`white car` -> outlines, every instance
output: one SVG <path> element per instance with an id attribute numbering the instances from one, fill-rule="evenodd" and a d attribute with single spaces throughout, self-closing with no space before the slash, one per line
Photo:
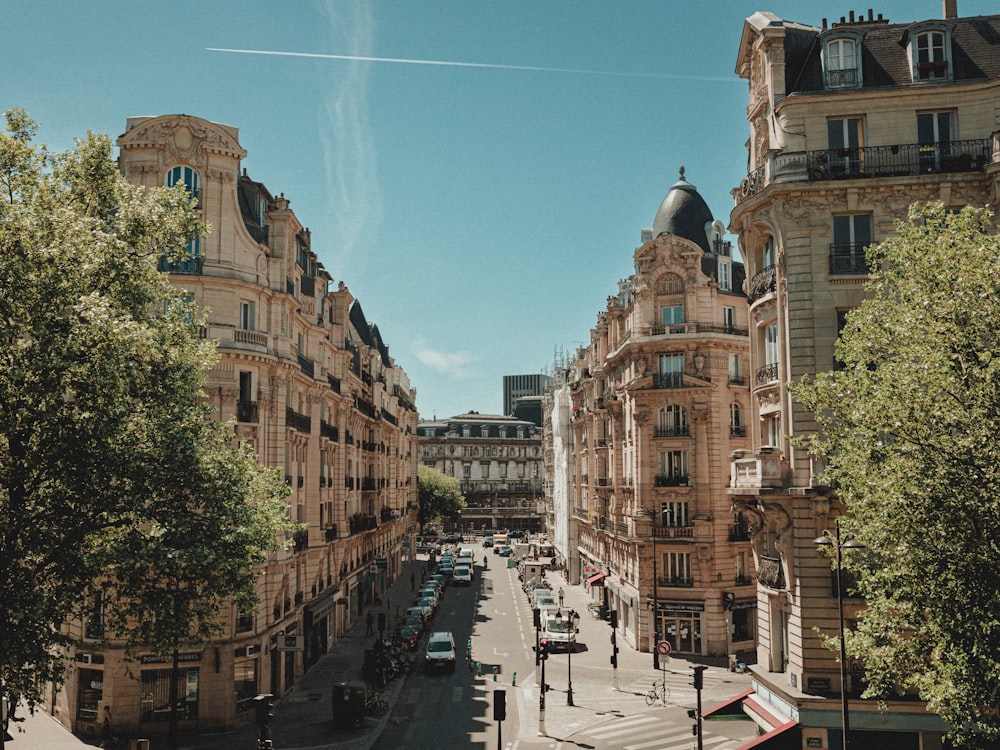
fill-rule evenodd
<path id="1" fill-rule="evenodd" d="M 429 636 L 425 657 L 425 667 L 429 670 L 437 668 L 442 668 L 455 672 L 456 656 L 454 640 L 451 631 L 436 631 Z"/>

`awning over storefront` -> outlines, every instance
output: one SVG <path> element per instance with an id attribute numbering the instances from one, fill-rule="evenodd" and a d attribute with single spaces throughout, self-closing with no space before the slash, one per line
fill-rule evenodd
<path id="1" fill-rule="evenodd" d="M 762 728 L 767 729 L 766 733 L 738 746 L 737 750 L 750 750 L 754 748 L 760 750 L 790 750 L 801 747 L 801 732 L 797 721 L 788 719 L 770 709 L 765 702 L 761 701 L 754 694 L 743 699 L 743 710 L 748 715 Z"/>
<path id="2" fill-rule="evenodd" d="M 606 575 L 604 572 L 600 572 L 586 579 L 586 584 L 589 586 L 603 586 Z"/>

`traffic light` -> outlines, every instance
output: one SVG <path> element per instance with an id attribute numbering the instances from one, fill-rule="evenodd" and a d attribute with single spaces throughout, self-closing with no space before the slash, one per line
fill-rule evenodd
<path id="1" fill-rule="evenodd" d="M 610 625 L 612 629 L 617 629 L 618 625 L 618 613 L 616 609 L 612 609 L 610 612 Z"/>
<path id="2" fill-rule="evenodd" d="M 697 690 L 701 690 L 703 687 L 703 674 L 707 667 L 702 665 L 693 667 L 694 673 L 693 687 Z"/>
<path id="3" fill-rule="evenodd" d="M 273 717 L 273 710 L 274 704 L 273 702 L 274 694 L 259 694 L 253 699 L 254 703 L 256 723 L 259 729 L 259 734 L 262 739 L 269 739 L 269 726 L 270 722 Z"/>
<path id="4" fill-rule="evenodd" d="M 539 642 L 539 657 L 543 660 L 547 660 L 549 656 L 549 649 L 550 645 L 548 639 L 541 639 Z"/>
<path id="5" fill-rule="evenodd" d="M 696 724 L 692 725 L 692 735 L 697 737 L 698 733 L 698 726 L 699 725 Z"/>
<path id="6" fill-rule="evenodd" d="M 536 629 L 541 628 L 540 608 L 536 607 L 532 609 L 533 613 L 533 624 Z"/>
<path id="7" fill-rule="evenodd" d="M 494 702 L 493 706 L 494 710 L 494 721 L 502 721 L 506 719 L 506 690 L 493 690 Z"/>

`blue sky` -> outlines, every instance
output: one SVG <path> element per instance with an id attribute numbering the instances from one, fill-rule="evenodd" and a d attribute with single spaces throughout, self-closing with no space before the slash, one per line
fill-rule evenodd
<path id="1" fill-rule="evenodd" d="M 733 189 L 746 173 L 747 85 L 733 73 L 744 19 L 760 9 L 812 26 L 872 7 L 893 23 L 941 17 L 941 0 L 895 0 L 865 7 L 805 0 L 635 1 L 310 0 L 217 2 L 206 0 L 61 2 L 6 3 L 0 37 L 5 63 L 0 92 L 1 108 L 23 107 L 41 124 L 39 139 L 58 151 L 89 130 L 119 136 L 129 116 L 185 113 L 238 127 L 250 176 L 287 197 L 300 220 L 312 230 L 313 248 L 331 276 L 346 283 L 412 380 L 422 418 L 502 411 L 502 375 L 549 371 L 557 355 L 569 356 L 584 342 L 618 280 L 631 274 L 633 251 L 682 165 L 718 219 L 727 223 Z M 963 17 L 996 12 L 995 2 L 958 0 Z M 305 53 L 324 57 L 220 52 L 215 49 Z"/>

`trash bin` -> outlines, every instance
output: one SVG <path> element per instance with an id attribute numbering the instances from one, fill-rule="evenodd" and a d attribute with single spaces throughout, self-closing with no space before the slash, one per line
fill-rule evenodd
<path id="1" fill-rule="evenodd" d="M 334 684 L 332 692 L 332 710 L 333 722 L 335 726 L 353 725 L 357 727 L 363 724 L 365 713 L 365 704 L 367 693 L 367 688 L 364 682 L 358 681 L 342 682 Z"/>

